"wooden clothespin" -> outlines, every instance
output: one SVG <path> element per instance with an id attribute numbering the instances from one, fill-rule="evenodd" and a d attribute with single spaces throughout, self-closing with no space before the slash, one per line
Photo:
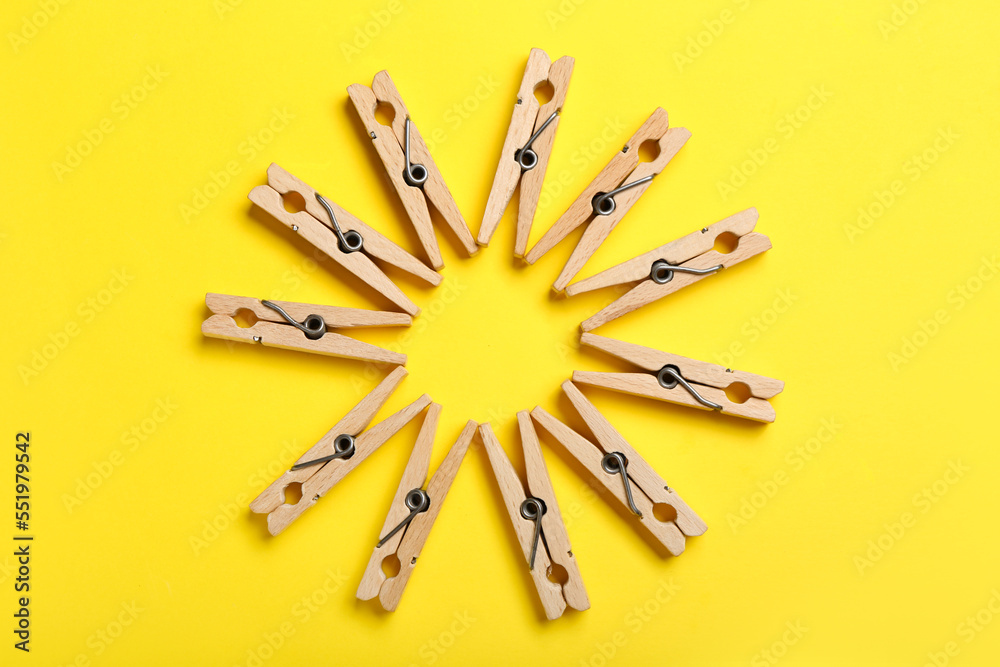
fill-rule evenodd
<path id="1" fill-rule="evenodd" d="M 581 225 L 589 224 L 553 285 L 553 289 L 561 292 L 578 273 L 623 217 L 646 190 L 655 176 L 660 173 L 691 136 L 686 128 L 668 128 L 668 114 L 661 108 L 657 108 L 653 113 L 565 212 L 526 255 L 525 260 L 531 265 Z M 639 148 L 646 141 L 654 141 L 659 149 L 658 155 L 649 162 L 640 162 Z"/>
<path id="2" fill-rule="evenodd" d="M 570 296 L 607 287 L 637 283 L 626 293 L 581 324 L 582 331 L 589 331 L 700 280 L 770 249 L 772 244 L 767 236 L 752 231 L 758 219 L 756 208 L 749 208 L 702 229 L 566 287 L 566 294 Z M 736 245 L 727 251 L 716 249 L 716 242 L 721 236 L 723 241 L 735 238 Z"/>
<path id="3" fill-rule="evenodd" d="M 379 541 L 374 549 L 358 589 L 356 598 L 369 601 L 377 596 L 383 608 L 388 611 L 395 611 L 403 592 L 475 433 L 476 422 L 469 421 L 431 479 L 427 482 L 430 459 L 441 409 L 440 405 L 432 403 L 426 416 L 385 521 Z M 399 572 L 388 579 L 382 569 L 383 561 L 394 556 L 399 560 Z"/>
<path id="4" fill-rule="evenodd" d="M 522 258 L 525 253 L 561 113 L 575 61 L 572 57 L 565 56 L 552 63 L 544 50 L 533 48 L 530 52 L 525 70 L 478 236 L 477 242 L 484 247 L 488 245 L 519 183 L 521 187 L 514 254 Z M 541 106 L 533 93 L 547 83 L 552 86 L 553 96 Z"/>
<path id="5" fill-rule="evenodd" d="M 707 525 L 652 468 L 571 381 L 565 381 L 561 387 L 595 437 L 595 441 L 590 441 L 539 407 L 535 407 L 530 415 L 543 427 L 600 483 L 616 498 L 623 507 L 638 517 L 641 525 L 674 556 L 680 555 L 685 549 L 685 536 L 698 536 L 707 531 Z"/>
<path id="6" fill-rule="evenodd" d="M 367 427 L 407 373 L 405 368 L 397 366 L 391 373 L 340 420 L 312 447 L 302 455 L 289 471 L 285 472 L 250 503 L 251 512 L 267 514 L 268 530 L 273 535 L 277 535 L 311 506 L 432 402 L 426 393 L 409 405 L 372 427 Z M 293 484 L 301 485 L 301 498 L 294 504 L 286 503 L 284 495 L 286 488 Z"/>
<path id="7" fill-rule="evenodd" d="M 405 365 L 407 358 L 405 354 L 398 353 L 333 332 L 337 328 L 396 326 L 409 326 L 412 320 L 408 314 L 400 313 L 298 303 L 293 302 L 261 300 L 255 298 L 208 293 L 206 297 L 206 305 L 213 314 L 202 323 L 202 332 L 205 336 L 237 341 L 259 343 L 266 346 L 383 363 Z M 248 312 L 255 321 L 245 329 L 237 323 L 236 317 Z"/>
<path id="8" fill-rule="evenodd" d="M 267 170 L 268 185 L 254 187 L 248 197 L 254 203 L 392 302 L 406 313 L 416 317 L 420 310 L 385 274 L 375 263 L 375 259 L 395 267 L 432 285 L 440 284 L 442 277 L 406 251 L 335 203 L 319 194 L 316 190 L 283 169 L 273 162 Z M 291 213 L 285 209 L 282 196 L 292 192 L 298 193 L 305 201 L 305 210 Z"/>
<path id="9" fill-rule="evenodd" d="M 520 411 L 517 415 L 521 436 L 527 475 L 527 486 L 523 484 L 488 423 L 480 424 L 479 430 L 509 515 L 548 620 L 559 618 L 568 606 L 581 612 L 591 607 L 570 543 L 532 421 L 527 411 Z"/>
<path id="10" fill-rule="evenodd" d="M 620 373 L 574 371 L 573 382 L 605 388 L 610 390 L 708 410 L 715 410 L 727 414 L 764 422 L 773 422 L 775 418 L 774 407 L 767 401 L 783 390 L 785 382 L 677 355 L 585 332 L 581 337 L 581 344 L 601 350 L 641 368 L 642 372 Z M 726 389 L 735 394 L 732 399 Z"/>
<path id="11" fill-rule="evenodd" d="M 478 247 L 441 174 L 387 71 L 383 70 L 375 75 L 371 88 L 362 84 L 351 84 L 347 91 L 410 218 L 432 267 L 438 271 L 444 266 L 428 207 L 430 203 L 436 208 L 471 257 L 478 251 Z M 382 125 L 376 118 L 375 111 L 379 104 L 390 105 L 394 113 L 390 127 Z"/>

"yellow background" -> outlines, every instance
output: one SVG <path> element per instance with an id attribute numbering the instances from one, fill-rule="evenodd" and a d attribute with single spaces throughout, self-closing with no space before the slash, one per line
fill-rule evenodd
<path id="1" fill-rule="evenodd" d="M 12 545 L 0 556 L 3 664 L 513 664 L 925 664 L 995 664 L 1000 652 L 1000 621 L 984 623 L 997 587 L 996 325 L 1000 290 L 993 266 L 1000 240 L 995 203 L 1000 103 L 996 3 L 728 1 L 697 3 L 505 2 L 195 3 L 11 1 L 0 17 L 3 148 L 0 259 L 4 281 L 2 453 L 3 541 L 11 545 L 14 433 L 30 429 L 33 479 L 32 653 L 12 649 Z M 480 444 L 469 453 L 396 614 L 383 613 L 353 597 L 420 422 L 412 423 L 277 539 L 245 507 L 272 477 L 312 444 L 382 376 L 361 363 L 206 339 L 199 332 L 206 291 L 371 308 L 388 307 L 247 202 L 274 160 L 415 253 L 417 242 L 344 90 L 388 68 L 433 154 L 474 233 L 478 227 L 529 50 L 577 58 L 532 244 L 658 105 L 694 136 L 583 270 L 583 277 L 753 205 L 775 249 L 602 328 L 599 333 L 718 363 L 735 343 L 734 366 L 787 381 L 771 426 L 591 389 L 585 392 L 711 527 L 678 558 L 664 559 L 543 440 L 544 450 L 593 608 L 545 622 Z M 445 405 L 432 470 L 467 419 L 493 421 L 508 452 L 521 465 L 512 414 L 537 404 L 576 424 L 557 388 L 573 369 L 613 370 L 611 359 L 576 349 L 576 325 L 613 298 L 606 291 L 558 301 L 548 291 L 578 234 L 526 270 L 513 261 L 513 207 L 486 251 L 469 261 L 443 239 L 449 292 L 400 281 L 426 314 L 405 348 L 411 373 L 379 418 L 426 392 Z M 387 346 L 405 332 L 392 330 L 357 336 Z M 880 213 L 856 235 L 859 208 Z M 221 187 L 210 186 L 231 161 L 236 175 Z M 89 153 L 67 172 L 59 167 L 76 150 Z M 747 181 L 722 195 L 736 169 Z"/>

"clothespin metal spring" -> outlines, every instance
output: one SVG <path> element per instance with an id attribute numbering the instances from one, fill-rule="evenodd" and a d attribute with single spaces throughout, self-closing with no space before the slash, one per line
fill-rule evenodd
<path id="1" fill-rule="evenodd" d="M 675 387 L 679 384 L 685 388 L 699 403 L 713 410 L 722 410 L 723 406 L 706 399 L 697 392 L 692 385 L 683 378 L 678 367 L 673 365 L 665 365 L 656 375 L 657 380 L 661 387 L 667 389 L 671 389 Z"/>
<path id="2" fill-rule="evenodd" d="M 538 156 L 530 147 L 539 136 L 555 119 L 560 112 L 554 111 L 544 122 L 540 128 L 531 136 L 523 147 L 514 152 L 514 157 L 523 171 L 529 171 L 535 167 L 538 163 Z"/>
<path id="3" fill-rule="evenodd" d="M 412 187 L 421 187 L 427 181 L 429 174 L 426 168 L 421 164 L 411 162 L 410 141 L 410 131 L 411 121 L 408 116 L 405 120 L 405 134 L 404 149 L 405 165 L 403 177 L 407 184 Z"/>
<path id="4" fill-rule="evenodd" d="M 723 269 L 724 265 L 720 264 L 716 266 L 703 269 L 673 265 L 665 260 L 658 260 L 653 262 L 650 272 L 650 279 L 657 284 L 666 284 L 672 280 L 674 272 L 688 273 L 698 275 L 708 275 Z"/>
<path id="5" fill-rule="evenodd" d="M 430 505 L 430 499 L 427 493 L 423 489 L 417 488 L 409 491 L 406 496 L 404 501 L 407 508 L 410 509 L 410 513 L 395 527 L 377 543 L 377 547 L 381 547 L 394 535 L 410 523 L 417 514 L 427 511 Z"/>
<path id="6" fill-rule="evenodd" d="M 532 496 L 523 501 L 520 506 L 520 514 L 525 519 L 534 522 L 534 531 L 532 541 L 532 547 L 529 559 L 529 570 L 533 570 L 539 540 L 541 536 L 541 518 L 547 512 L 547 508 L 543 500 Z"/>
<path id="7" fill-rule="evenodd" d="M 355 453 L 355 437 L 349 434 L 341 434 L 335 438 L 334 443 L 335 453 L 330 455 L 294 465 L 290 470 L 294 471 L 319 463 L 324 463 L 336 459 L 348 459 Z"/>
<path id="8" fill-rule="evenodd" d="M 631 490 L 631 486 L 627 472 L 627 458 L 621 452 L 612 452 L 604 455 L 601 462 L 602 469 L 609 474 L 614 475 L 620 475 L 622 478 L 629 507 L 633 513 L 640 517 L 643 516 L 641 511 L 636 507 Z"/>
<path id="9" fill-rule="evenodd" d="M 316 198 L 326 211 L 330 219 L 337 237 L 340 250 L 345 253 L 349 253 L 360 251 L 363 246 L 363 238 L 361 234 L 354 230 L 350 230 L 345 233 L 342 230 L 332 208 L 327 200 L 320 194 L 316 192 Z"/>
<path id="10" fill-rule="evenodd" d="M 592 200 L 593 211 L 595 215 L 607 216 L 614 212 L 616 208 L 615 195 L 629 189 L 651 181 L 655 176 L 650 175 L 620 186 L 609 192 L 599 192 Z"/>
<path id="11" fill-rule="evenodd" d="M 276 304 L 267 300 L 261 300 L 261 304 L 279 313 L 288 323 L 301 330 L 309 340 L 317 340 L 323 337 L 326 332 L 326 323 L 322 316 L 315 314 L 309 314 L 301 324 L 290 316 L 286 311 Z"/>

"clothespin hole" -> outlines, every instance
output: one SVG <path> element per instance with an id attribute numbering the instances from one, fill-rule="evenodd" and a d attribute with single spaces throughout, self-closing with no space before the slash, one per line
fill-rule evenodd
<path id="1" fill-rule="evenodd" d="M 660 147 L 658 142 L 654 140 L 647 140 L 641 143 L 638 150 L 638 157 L 640 162 L 651 162 L 659 156 L 660 151 Z"/>
<path id="2" fill-rule="evenodd" d="M 568 572 L 564 567 L 557 563 L 551 563 L 547 573 L 547 577 L 549 581 L 562 585 L 566 584 L 568 581 Z"/>
<path id="3" fill-rule="evenodd" d="M 284 504 L 291 505 L 296 505 L 301 499 L 303 494 L 302 491 L 302 484 L 298 482 L 292 482 L 283 489 Z"/>
<path id="4" fill-rule="evenodd" d="M 553 85 L 547 80 L 545 80 L 536 85 L 534 91 L 534 95 L 539 104 L 543 105 L 549 102 L 553 97 L 555 93 Z"/>
<path id="5" fill-rule="evenodd" d="M 731 402 L 739 404 L 745 403 L 751 396 L 751 391 L 748 385 L 742 382 L 736 382 L 726 387 L 724 391 L 727 397 Z"/>
<path id="6" fill-rule="evenodd" d="M 723 232 L 716 237 L 713 249 L 720 254 L 728 254 L 734 251 L 737 247 L 739 243 L 739 237 L 731 232 Z"/>
<path id="7" fill-rule="evenodd" d="M 675 508 L 666 503 L 657 503 L 653 505 L 653 516 L 658 521 L 664 523 L 676 520 L 677 516 Z"/>
<path id="8" fill-rule="evenodd" d="M 257 323 L 259 319 L 253 311 L 245 308 L 239 308 L 233 316 L 233 319 L 239 328 L 251 328 Z"/>
<path id="9" fill-rule="evenodd" d="M 399 572 L 401 568 L 401 564 L 399 559 L 395 554 L 391 554 L 382 560 L 381 565 L 382 571 L 387 578 L 395 577 Z"/>
<path id="10" fill-rule="evenodd" d="M 286 211 L 293 214 L 306 210 L 306 204 L 304 198 L 299 192 L 293 191 L 289 191 L 281 195 L 284 207 Z"/>
<path id="11" fill-rule="evenodd" d="M 396 113 L 394 107 L 390 104 L 386 102 L 379 102 L 376 106 L 374 114 L 375 118 L 381 125 L 390 126 L 393 122 Z"/>

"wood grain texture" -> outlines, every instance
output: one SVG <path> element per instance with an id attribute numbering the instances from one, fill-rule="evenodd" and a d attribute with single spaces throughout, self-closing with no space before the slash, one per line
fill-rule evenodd
<path id="1" fill-rule="evenodd" d="M 560 617 L 568 605 L 579 610 L 589 609 L 589 603 L 576 562 L 571 550 L 562 519 L 540 452 L 539 445 L 527 412 L 518 415 L 523 439 L 525 432 L 522 414 L 527 418 L 528 440 L 524 440 L 526 464 L 541 493 L 533 494 L 544 502 L 547 510 L 541 518 L 542 537 L 539 542 L 531 575 L 547 618 L 553 620 Z M 535 524 L 521 515 L 520 507 L 527 497 L 526 490 L 488 422 L 479 425 L 480 434 L 526 563 L 530 563 Z M 549 578 L 554 561 L 566 569 L 568 578 L 565 587 Z"/>
<path id="2" fill-rule="evenodd" d="M 542 517 L 542 528 L 550 561 L 561 566 L 566 570 L 567 580 L 562 586 L 562 593 L 568 607 L 582 611 L 590 608 L 590 603 L 577 562 L 573 553 L 568 534 L 543 456 L 537 434 L 528 411 L 519 411 L 517 416 L 524 454 L 527 482 L 527 489 L 530 494 L 543 500 L 548 510 Z"/>
<path id="3" fill-rule="evenodd" d="M 616 153 L 607 164 L 536 244 L 524 258 L 529 264 L 533 264 L 578 227 L 588 222 L 593 215 L 592 199 L 599 193 L 611 191 L 623 183 L 639 164 L 638 146 L 653 134 L 665 134 L 668 129 L 668 114 L 661 108 L 657 108 L 625 145 L 622 150 Z"/>
<path id="4" fill-rule="evenodd" d="M 533 48 L 530 52 L 514 106 L 495 175 L 477 238 L 477 244 L 484 246 L 488 245 L 506 209 L 521 178 L 521 169 L 514 156 L 525 144 L 534 130 L 540 106 L 534 95 L 534 89 L 546 80 L 551 64 L 549 56 L 541 49 Z"/>
<path id="5" fill-rule="evenodd" d="M 671 389 L 662 388 L 654 375 L 665 365 L 675 365 L 685 379 L 704 397 L 723 406 L 722 413 L 772 423 L 775 418 L 774 408 L 766 401 L 784 390 L 784 382 L 771 378 L 733 369 L 589 333 L 583 333 L 581 337 L 581 345 L 599 349 L 643 369 L 646 373 L 611 373 L 575 371 L 572 379 L 576 382 L 703 409 L 710 409 L 698 403 L 690 393 L 679 384 Z M 726 394 L 725 389 L 736 383 L 742 383 L 749 389 L 750 397 L 743 403 L 732 402 Z"/>
<path id="6" fill-rule="evenodd" d="M 201 328 L 203 335 L 214 338 L 261 344 L 266 346 L 380 363 L 405 365 L 407 358 L 405 354 L 395 352 L 330 331 L 334 327 L 402 325 L 409 323 L 410 317 L 404 314 L 286 302 L 274 302 L 300 322 L 313 313 L 321 315 L 327 323 L 327 333 L 315 340 L 310 339 L 299 329 L 289 324 L 275 311 L 263 305 L 259 299 L 209 293 L 206 297 L 206 304 L 214 314 L 204 321 Z M 234 318 L 241 309 L 253 312 L 259 319 L 248 327 L 241 327 Z"/>
<path id="7" fill-rule="evenodd" d="M 378 385 L 339 420 L 322 438 L 299 457 L 295 463 L 300 463 L 316 459 L 334 453 L 333 440 L 342 433 L 357 435 L 365 429 L 408 373 L 401 365 L 387 375 Z M 290 484 L 295 482 L 302 483 L 318 471 L 318 467 L 311 467 L 293 471 L 286 471 L 262 492 L 249 506 L 254 513 L 270 513 L 284 502 L 284 489 Z"/>
<path id="8" fill-rule="evenodd" d="M 565 291 L 570 296 L 603 288 L 641 281 L 648 278 L 653 262 L 663 260 L 675 265 L 682 265 L 686 262 L 713 249 L 716 239 L 722 234 L 728 232 L 740 237 L 751 232 L 756 225 L 758 214 L 756 208 L 750 208 L 728 217 L 707 227 L 665 244 L 638 256 L 607 269 L 587 278 L 568 285 Z"/>
<path id="9" fill-rule="evenodd" d="M 469 420 L 428 484 L 426 490 L 430 499 L 430 505 L 428 510 L 416 516 L 411 522 L 397 548 L 397 556 L 400 562 L 400 570 L 395 576 L 386 580 L 380 589 L 379 600 L 385 610 L 393 611 L 397 608 L 404 589 L 410 578 L 433 525 L 440 511 L 476 431 L 476 422 Z"/>
<path id="10" fill-rule="evenodd" d="M 719 273 L 697 274 L 674 272 L 672 279 L 668 283 L 661 284 L 649 279 L 643 281 L 597 313 L 581 323 L 581 330 L 586 332 L 678 291 L 687 286 Z M 721 266 L 725 269 L 769 250 L 772 246 L 769 237 L 758 233 L 750 233 L 741 237 L 736 248 L 731 253 L 720 253 L 712 249 L 679 265 L 699 269 L 705 269 Z"/>
<path id="11" fill-rule="evenodd" d="M 300 322 L 310 315 L 317 314 L 323 317 L 328 329 L 335 328 L 356 328 L 412 325 L 412 317 L 403 313 L 283 301 L 279 300 L 270 300 Z M 260 320 L 281 323 L 285 322 L 284 318 L 275 310 L 262 304 L 260 299 L 214 293 L 207 293 L 206 298 L 206 305 L 212 313 L 234 317 L 239 310 L 249 310 Z"/>
<path id="12" fill-rule="evenodd" d="M 249 199 L 287 227 L 294 231 L 315 247 L 411 316 L 417 316 L 420 310 L 381 270 L 364 252 L 345 253 L 340 250 L 336 237 L 329 229 L 306 211 L 291 213 L 285 210 L 280 193 L 269 186 L 257 186 L 250 191 Z"/>
<path id="13" fill-rule="evenodd" d="M 672 555 L 678 555 L 684 551 L 685 539 L 679 528 L 672 522 L 660 522 L 654 517 L 653 501 L 633 483 L 632 488 L 633 499 L 642 516 L 637 516 L 631 511 L 621 476 L 616 474 L 612 475 L 604 471 L 601 465 L 601 461 L 605 452 L 596 444 L 587 439 L 551 415 L 540 407 L 535 407 L 531 413 L 532 418 L 556 439 L 572 457 L 578 460 L 597 482 L 603 486 L 617 501 L 620 507 L 631 516 L 635 517 L 643 528 Z"/>
<path id="14" fill-rule="evenodd" d="M 222 315 L 214 315 L 203 321 L 201 329 L 204 336 L 241 342 L 256 343 L 273 348 L 309 352 L 321 355 L 389 364 L 405 365 L 408 357 L 404 354 L 395 352 L 333 332 L 328 332 L 320 339 L 310 340 L 298 329 L 290 325 L 261 321 L 248 328 L 241 328 L 232 317 Z"/>
<path id="15" fill-rule="evenodd" d="M 434 206 L 470 256 L 476 254 L 479 248 L 424 140 L 388 72 L 384 70 L 374 76 L 372 90 L 380 102 L 385 102 L 393 106 L 396 111 L 392 124 L 392 129 L 401 151 L 405 151 L 405 120 L 410 117 L 411 125 L 410 139 L 411 145 L 411 161 L 416 164 L 422 164 L 428 171 L 428 178 L 422 187 L 425 197 Z"/>
<path id="16" fill-rule="evenodd" d="M 639 453 L 633 448 L 598 409 L 582 393 L 571 381 L 565 381 L 562 386 L 564 392 L 596 438 L 599 445 L 605 452 L 622 452 L 628 461 L 628 475 L 653 503 L 663 503 L 675 509 L 676 517 L 673 521 L 685 536 L 698 536 L 707 531 L 707 525 L 676 493 Z"/>
<path id="17" fill-rule="evenodd" d="M 343 231 L 358 231 L 364 239 L 363 253 L 371 257 L 385 263 L 434 286 L 441 284 L 442 276 L 401 247 L 333 201 L 329 197 L 325 197 L 333 210 Z M 304 198 L 306 211 L 333 232 L 333 226 L 328 214 L 316 198 L 317 191 L 273 162 L 268 169 L 268 184 L 279 193 L 297 192 Z"/>
<path id="18" fill-rule="evenodd" d="M 375 116 L 375 110 L 380 101 L 372 89 L 362 84 L 353 84 L 346 89 L 350 98 L 365 127 L 390 180 L 414 227 L 431 267 L 438 271 L 444 266 L 432 224 L 426 198 L 421 188 L 409 186 L 403 178 L 405 167 L 405 157 L 392 129 L 379 123 Z M 402 110 L 394 108 L 397 117 L 402 113 L 405 120 L 406 112 L 405 106 Z"/>
<path id="19" fill-rule="evenodd" d="M 434 206 L 470 256 L 478 252 L 478 247 L 421 134 L 387 71 L 383 70 L 375 74 L 371 88 L 359 83 L 348 87 L 348 93 L 380 156 L 387 173 L 409 216 L 432 267 L 438 271 L 444 266 L 428 205 Z M 411 162 L 422 165 L 427 169 L 428 177 L 422 187 L 408 185 L 404 177 L 406 122 L 410 118 L 410 144 Z M 375 118 L 375 109 L 380 102 L 392 106 L 395 113 L 390 127 L 384 126 Z"/>
<path id="20" fill-rule="evenodd" d="M 647 189 L 653 184 L 652 180 L 615 195 L 616 209 L 608 216 L 592 216 L 583 235 L 571 254 L 553 285 L 553 289 L 558 292 L 563 291 Z M 679 151 L 691 136 L 689 131 L 683 128 L 670 128 L 659 142 L 661 146 L 659 156 L 652 162 L 642 163 L 625 179 L 624 183 L 629 183 L 648 176 L 655 176 Z M 639 146 L 634 146 L 637 153 Z"/>
<path id="21" fill-rule="evenodd" d="M 442 408 L 438 403 L 432 403 L 429 407 L 410 457 L 403 472 L 399 485 L 390 505 L 387 516 L 379 535 L 380 540 L 411 513 L 405 502 L 406 496 L 412 489 L 423 488 L 427 478 L 434 441 Z M 377 597 L 386 577 L 382 569 L 382 563 L 388 557 L 395 554 L 399 544 L 408 528 L 404 528 L 380 546 L 375 546 L 358 588 L 356 598 L 363 600 L 370 600 Z"/>
<path id="22" fill-rule="evenodd" d="M 356 441 L 356 454 L 350 459 L 333 461 L 296 470 L 287 470 L 250 503 L 251 512 L 267 514 L 270 533 L 276 535 L 321 495 L 315 495 L 317 489 L 329 490 L 325 475 L 332 473 L 333 469 L 320 477 L 324 470 L 332 464 L 334 468 L 341 468 L 350 463 L 350 468 L 342 471 L 341 476 L 364 460 L 364 455 L 359 460 L 358 453 L 361 447 L 360 437 Z M 408 372 L 399 365 L 339 421 L 314 445 L 301 456 L 295 463 L 311 461 L 334 453 L 334 441 L 341 433 L 357 436 L 363 432 Z M 292 483 L 302 484 L 302 497 L 296 505 L 284 505 L 284 491 Z M 389 426 L 395 425 L 400 419 L 399 415 L 409 415 L 411 419 L 419 410 L 413 411 L 414 406 L 429 404 L 429 397 L 424 396 L 389 419 L 397 418 Z M 313 491 L 315 497 L 308 492 Z"/>
<path id="23" fill-rule="evenodd" d="M 519 202 L 514 251 L 515 256 L 521 257 L 525 255 L 529 238 L 558 128 L 561 121 L 561 115 L 557 115 L 550 125 L 536 138 L 531 147 L 538 157 L 538 162 L 534 168 L 521 174 Z M 531 133 L 537 132 L 553 113 L 561 114 L 575 62 L 573 58 L 564 56 L 550 66 L 547 79 L 554 91 L 552 98 L 539 109 L 534 126 Z"/>

